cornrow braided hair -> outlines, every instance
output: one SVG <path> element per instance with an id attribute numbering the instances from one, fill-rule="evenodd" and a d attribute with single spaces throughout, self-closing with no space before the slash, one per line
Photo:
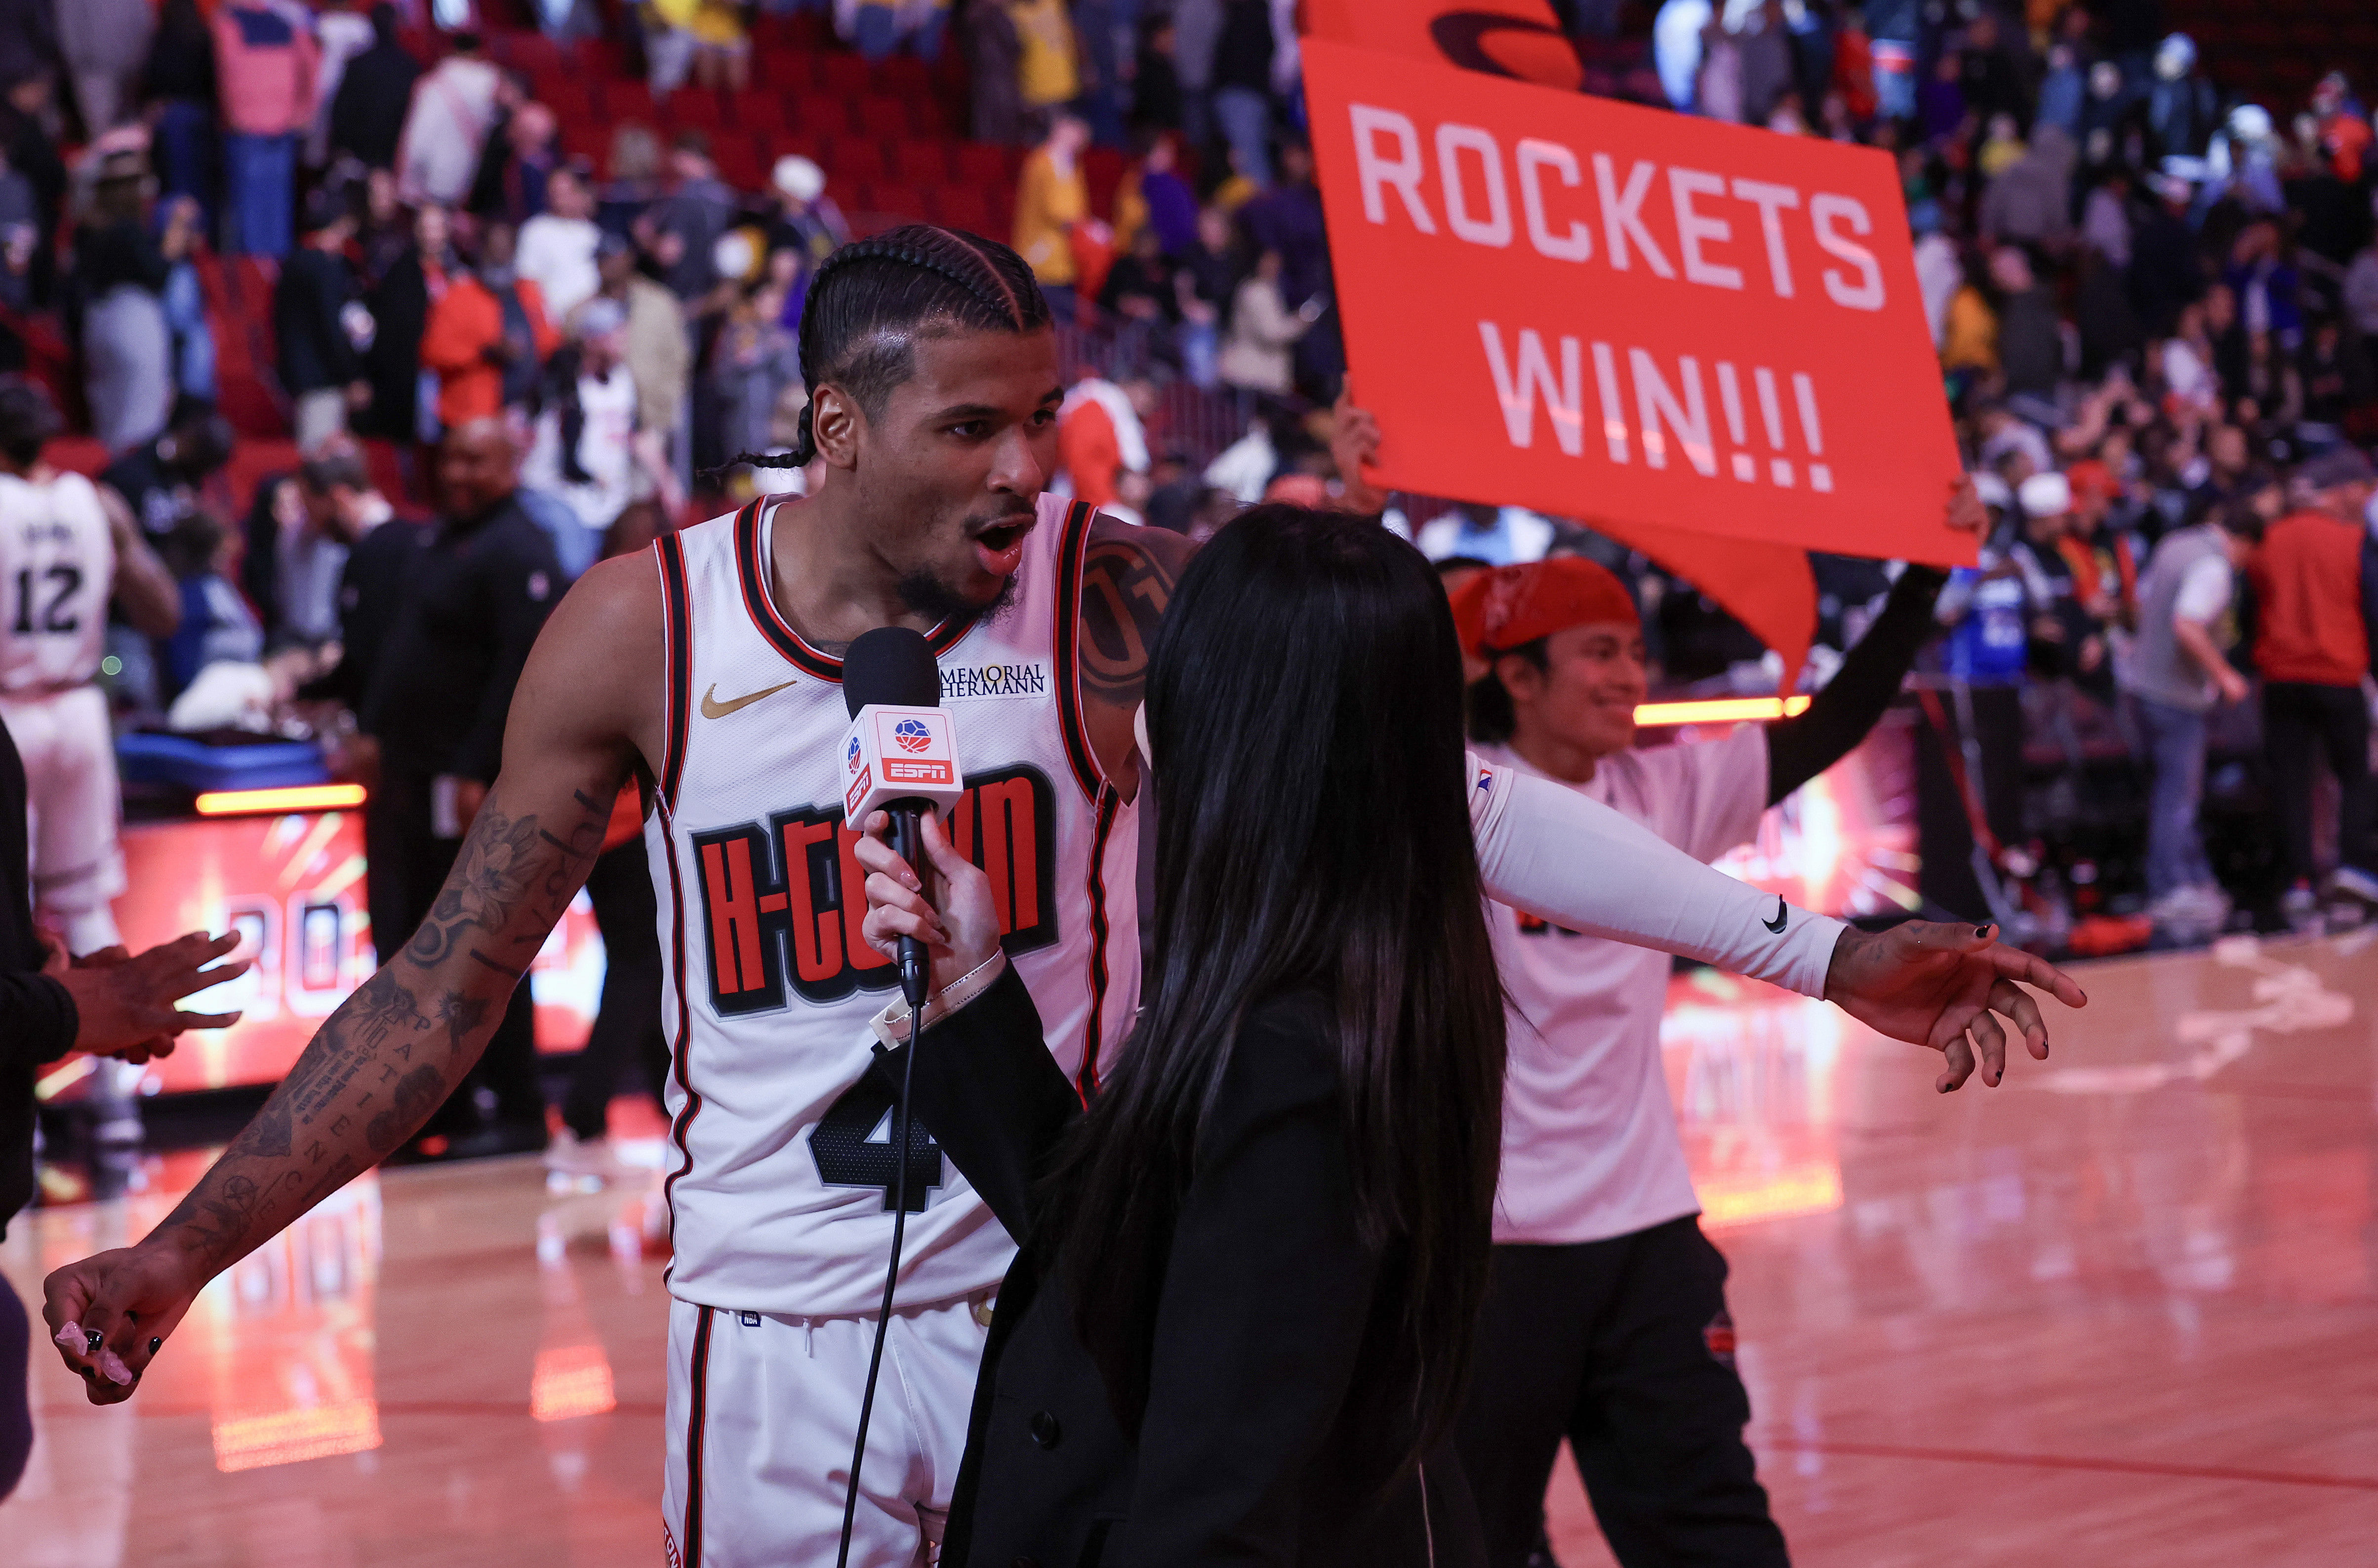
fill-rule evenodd
<path id="1" fill-rule="evenodd" d="M 811 390 L 830 381 L 853 396 L 871 416 L 880 413 L 892 389 L 913 375 L 913 339 L 922 331 L 951 329 L 1029 333 L 1051 324 L 1051 310 L 1027 264 L 1008 245 L 974 234 L 930 224 L 910 224 L 843 246 L 823 262 L 810 281 L 798 333 L 803 376 Z M 729 463 L 777 468 L 804 468 L 816 455 L 811 406 L 800 413 L 795 447 L 786 454 L 739 453 Z"/>

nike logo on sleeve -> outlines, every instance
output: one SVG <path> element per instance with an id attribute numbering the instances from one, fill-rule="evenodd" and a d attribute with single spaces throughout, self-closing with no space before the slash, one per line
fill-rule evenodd
<path id="1" fill-rule="evenodd" d="M 1782 896 L 1778 894 L 1778 913 L 1772 919 L 1761 922 L 1771 933 L 1781 935 L 1785 931 L 1788 916 L 1788 904 Z"/>

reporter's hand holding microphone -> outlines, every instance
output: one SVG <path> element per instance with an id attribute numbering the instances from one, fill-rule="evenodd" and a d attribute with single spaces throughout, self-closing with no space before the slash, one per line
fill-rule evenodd
<path id="1" fill-rule="evenodd" d="M 937 815 L 922 815 L 919 833 L 933 886 L 930 892 L 924 880 L 892 846 L 893 820 L 881 810 L 866 820 L 855 854 L 868 874 L 865 886 L 868 907 L 862 928 L 864 940 L 876 951 L 895 959 L 901 938 L 914 938 L 925 945 L 930 960 L 931 990 L 937 994 L 980 967 L 999 952 L 1000 928 L 990 880 L 952 844 Z"/>

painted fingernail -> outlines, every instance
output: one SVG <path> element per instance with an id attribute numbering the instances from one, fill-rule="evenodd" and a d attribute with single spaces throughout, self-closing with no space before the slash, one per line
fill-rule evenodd
<path id="1" fill-rule="evenodd" d="M 100 1331 L 84 1331 L 85 1355 L 97 1353 L 103 1341 L 105 1335 Z"/>
<path id="2" fill-rule="evenodd" d="M 1987 940 L 1992 928 L 1989 924 L 1976 925 L 1976 935 L 1977 939 Z"/>
<path id="3" fill-rule="evenodd" d="M 134 1381 L 134 1376 L 129 1368 L 113 1349 L 109 1348 L 101 1353 L 99 1363 L 100 1371 L 112 1382 L 123 1386 L 129 1386 Z"/>
<path id="4" fill-rule="evenodd" d="M 152 1336 L 149 1342 L 149 1350 L 150 1355 L 154 1356 L 162 1347 L 162 1336 Z"/>
<path id="5" fill-rule="evenodd" d="M 78 1323 L 69 1322 L 59 1329 L 54 1337 L 54 1342 L 63 1348 L 71 1352 L 78 1349 L 82 1343 L 83 1335 Z"/>

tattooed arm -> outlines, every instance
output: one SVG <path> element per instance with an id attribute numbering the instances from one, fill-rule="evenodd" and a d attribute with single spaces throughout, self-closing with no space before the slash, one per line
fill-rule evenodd
<path id="1" fill-rule="evenodd" d="M 1138 780 L 1133 719 L 1143 695 L 1148 655 L 1158 626 L 1195 545 L 1183 536 L 1166 530 L 1122 523 L 1102 514 L 1094 522 L 1085 559 L 1080 621 L 1079 680 L 1091 748 L 1105 775 L 1126 799 L 1135 795 Z"/>
<path id="2" fill-rule="evenodd" d="M 402 950 L 331 1014 L 258 1115 L 173 1213 L 137 1246 L 102 1253 L 54 1272 L 47 1281 L 45 1316 L 69 1367 L 83 1376 L 95 1404 L 127 1398 L 146 1364 L 205 1284 L 412 1136 L 480 1057 L 519 980 L 593 867 L 621 782 L 661 751 L 662 602 L 651 557 L 643 554 L 597 565 L 565 599 L 536 642 L 519 686 L 504 741 L 504 765 L 426 920 Z"/>

